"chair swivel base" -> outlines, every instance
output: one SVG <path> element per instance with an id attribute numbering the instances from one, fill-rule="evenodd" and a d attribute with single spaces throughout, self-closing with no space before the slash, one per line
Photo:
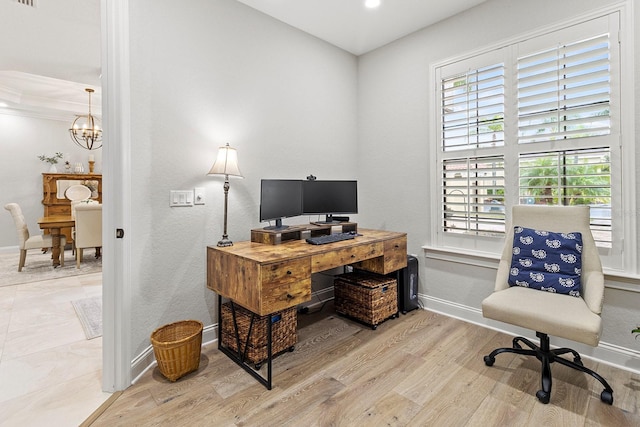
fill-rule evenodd
<path id="1" fill-rule="evenodd" d="M 530 356 L 534 356 L 542 362 L 541 381 L 542 389 L 537 392 L 536 396 L 543 404 L 549 404 L 552 384 L 551 367 L 551 363 L 556 362 L 582 372 L 589 374 L 600 382 L 605 387 L 600 396 L 601 401 L 610 405 L 613 403 L 613 391 L 605 379 L 595 372 L 588 368 L 584 367 L 580 355 L 574 350 L 567 348 L 550 349 L 549 338 L 547 334 L 536 332 L 536 336 L 540 339 L 540 347 L 524 337 L 517 337 L 513 339 L 513 348 L 500 348 L 496 349 L 486 356 L 484 356 L 484 361 L 487 366 L 492 366 L 497 355 L 503 353 L 512 353 Z M 571 353 L 574 357 L 572 361 L 558 356 L 568 353 Z M 523 348 L 520 343 L 525 344 L 529 349 Z"/>

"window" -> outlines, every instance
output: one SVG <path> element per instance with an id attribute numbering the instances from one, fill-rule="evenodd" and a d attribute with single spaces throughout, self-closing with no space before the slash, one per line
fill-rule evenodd
<path id="1" fill-rule="evenodd" d="M 599 246 L 610 248 L 612 243 L 611 222 L 611 182 L 610 153 L 609 149 L 600 149 L 559 151 L 551 153 L 525 154 L 521 155 L 519 161 L 519 204 L 578 205 L 589 205 L 591 209 L 591 226 L 595 241 Z"/>
<path id="2" fill-rule="evenodd" d="M 504 190 L 504 161 L 502 156 L 496 157 L 468 158 L 445 160 L 443 164 L 443 192 L 442 196 L 443 214 L 443 229 L 448 232 L 463 233 L 471 232 L 494 233 L 504 233 L 505 229 Z"/>
<path id="3" fill-rule="evenodd" d="M 480 148 L 488 146 L 502 146 L 504 142 L 503 126 L 504 122 L 504 64 L 495 64 L 481 69 L 468 70 L 462 74 L 444 78 L 441 83 L 442 99 L 442 150 L 451 151 L 469 148 Z"/>
<path id="4" fill-rule="evenodd" d="M 506 227 L 507 217 L 513 204 L 587 205 L 591 207 L 592 231 L 603 256 L 620 257 L 623 231 L 622 204 L 623 185 L 622 174 L 620 97 L 619 11 L 555 31 L 527 38 L 502 47 L 438 65 L 434 69 L 438 110 L 436 122 L 438 132 L 436 154 L 440 174 L 435 186 L 439 197 L 437 222 L 434 226 L 438 246 L 477 248 L 479 238 L 487 250 L 499 250 Z M 622 266 L 618 260 L 609 262 L 609 266 Z"/>

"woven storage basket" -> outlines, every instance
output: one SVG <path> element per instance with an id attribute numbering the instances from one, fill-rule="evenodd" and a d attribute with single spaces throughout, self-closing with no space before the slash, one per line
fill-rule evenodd
<path id="1" fill-rule="evenodd" d="M 396 316 L 398 311 L 397 304 L 397 279 L 371 273 L 353 272 L 337 276 L 334 280 L 334 305 L 337 313 L 360 321 L 374 328 L 388 318 Z"/>
<path id="2" fill-rule="evenodd" d="M 255 315 L 246 353 L 247 361 L 256 364 L 260 364 L 268 359 L 267 342 L 267 322 L 272 321 L 272 356 L 294 348 L 297 340 L 297 315 L 294 307 L 269 315 L 261 316 Z M 238 353 L 238 347 L 234 327 L 232 310 L 229 302 L 222 304 L 222 344 Z M 236 304 L 234 304 L 240 344 L 240 354 L 244 355 L 247 337 L 251 320 L 252 312 Z"/>
<path id="3" fill-rule="evenodd" d="M 160 371 L 165 377 L 171 381 L 175 381 L 185 375 L 198 369 L 200 360 L 203 326 L 202 322 L 194 320 L 184 320 L 162 326 L 153 332 L 150 339 L 153 347 L 156 360 Z"/>

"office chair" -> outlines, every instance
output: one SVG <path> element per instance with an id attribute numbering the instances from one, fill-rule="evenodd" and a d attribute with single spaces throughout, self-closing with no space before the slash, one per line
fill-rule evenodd
<path id="1" fill-rule="evenodd" d="M 102 248 L 102 205 L 95 203 L 82 203 L 75 206 L 75 234 L 74 239 L 75 247 L 76 267 L 79 268 L 83 257 L 83 248 L 96 247 L 96 257 L 99 257 L 98 248 Z"/>
<path id="2" fill-rule="evenodd" d="M 42 235 L 30 236 L 29 230 L 20 206 L 16 203 L 8 203 L 3 207 L 11 213 L 17 231 L 19 243 L 20 256 L 18 268 L 18 272 L 21 272 L 25 264 L 26 260 L 27 251 L 33 249 L 45 249 L 52 248 L 53 244 L 53 240 L 51 235 Z M 60 235 L 60 245 L 62 249 L 60 253 L 60 265 L 64 267 L 64 247 L 66 243 L 66 239 L 64 235 Z"/>
<path id="3" fill-rule="evenodd" d="M 541 363 L 541 388 L 535 395 L 544 404 L 550 401 L 552 383 L 551 364 L 555 362 L 588 374 L 598 380 L 605 387 L 600 396 L 602 402 L 613 404 L 613 390 L 603 377 L 583 365 L 580 355 L 575 350 L 567 348 L 551 349 L 549 335 L 559 337 L 593 346 L 598 346 L 602 326 L 600 315 L 604 298 L 604 279 L 598 251 L 590 229 L 590 211 L 588 206 L 532 206 L 513 206 L 511 222 L 498 268 L 494 292 L 482 302 L 483 317 L 500 321 L 536 331 L 536 335 L 540 340 L 539 346 L 524 337 L 514 337 L 511 348 L 497 348 L 484 358 L 485 365 L 493 366 L 496 356 L 502 353 L 512 353 L 536 357 Z M 573 360 L 561 357 L 565 353 L 573 356 Z"/>

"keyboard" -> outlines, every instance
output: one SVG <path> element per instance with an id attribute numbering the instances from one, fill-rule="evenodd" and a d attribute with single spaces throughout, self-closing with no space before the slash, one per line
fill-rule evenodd
<path id="1" fill-rule="evenodd" d="M 355 233 L 347 232 L 345 233 L 337 233 L 312 237 L 306 239 L 307 243 L 315 245 L 319 245 L 331 243 L 355 238 L 359 234 Z"/>

